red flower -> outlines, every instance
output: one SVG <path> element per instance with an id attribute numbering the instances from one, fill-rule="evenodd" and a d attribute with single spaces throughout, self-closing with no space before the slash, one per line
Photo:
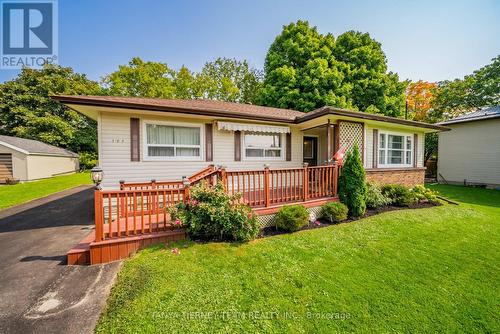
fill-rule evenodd
<path id="1" fill-rule="evenodd" d="M 321 222 L 318 220 L 316 220 L 315 223 L 315 225 L 319 226 L 320 224 L 321 226 Z"/>
<path id="2" fill-rule="evenodd" d="M 176 225 L 181 225 L 182 223 L 180 219 L 176 219 L 174 223 Z"/>

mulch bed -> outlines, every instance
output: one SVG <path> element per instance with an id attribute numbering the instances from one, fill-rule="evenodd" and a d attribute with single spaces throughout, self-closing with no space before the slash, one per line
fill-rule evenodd
<path id="1" fill-rule="evenodd" d="M 386 206 L 376 209 L 367 209 L 364 215 L 360 217 L 351 217 L 337 224 L 349 223 L 354 221 L 372 216 L 382 213 L 392 211 L 411 209 L 417 209 L 428 208 L 436 206 L 440 206 L 443 204 L 436 202 L 422 202 L 408 207 Z M 284 230 L 278 229 L 274 226 L 270 226 L 263 229 L 259 232 L 258 238 L 263 238 L 282 234 L 293 233 Z M 317 222 L 309 224 L 300 230 L 305 230 L 328 227 L 332 225 L 336 225 L 320 219 Z"/>

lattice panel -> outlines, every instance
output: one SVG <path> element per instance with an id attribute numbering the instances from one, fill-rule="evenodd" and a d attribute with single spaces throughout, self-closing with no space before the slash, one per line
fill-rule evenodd
<path id="1" fill-rule="evenodd" d="M 265 215 L 257 216 L 257 218 L 260 224 L 260 228 L 270 227 L 271 226 L 275 226 L 275 214 L 271 214 L 269 215 Z M 310 212 L 314 212 L 317 218 L 320 217 L 321 207 L 312 207 L 307 209 Z"/>
<path id="2" fill-rule="evenodd" d="M 339 148 L 345 147 L 348 151 L 357 143 L 361 157 L 363 154 L 363 126 L 361 123 L 347 122 L 340 122 L 339 127 Z"/>

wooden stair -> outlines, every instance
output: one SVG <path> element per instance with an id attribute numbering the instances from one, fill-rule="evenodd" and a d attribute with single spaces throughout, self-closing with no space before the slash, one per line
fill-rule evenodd
<path id="1" fill-rule="evenodd" d="M 112 238 L 99 242 L 95 242 L 95 232 L 93 231 L 75 246 L 67 252 L 67 265 L 81 265 L 106 263 L 123 259 L 128 257 L 138 250 L 151 245 L 183 240 L 186 238 L 186 231 L 183 229 L 176 229 L 147 234 L 142 234 L 126 237 Z"/>

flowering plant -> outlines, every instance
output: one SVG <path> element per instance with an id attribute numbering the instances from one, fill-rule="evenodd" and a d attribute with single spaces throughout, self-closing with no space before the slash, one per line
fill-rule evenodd
<path id="1" fill-rule="evenodd" d="M 180 203 L 169 209 L 171 217 L 175 225 L 177 220 L 181 221 L 182 226 L 185 226 L 190 236 L 198 239 L 211 240 L 247 241 L 255 238 L 259 230 L 257 219 L 248 206 L 239 202 L 241 195 L 230 196 L 225 191 L 222 183 L 218 182 L 215 186 L 211 187 L 203 181 L 201 184 L 191 188 L 190 195 L 190 200 L 185 203 Z"/>

